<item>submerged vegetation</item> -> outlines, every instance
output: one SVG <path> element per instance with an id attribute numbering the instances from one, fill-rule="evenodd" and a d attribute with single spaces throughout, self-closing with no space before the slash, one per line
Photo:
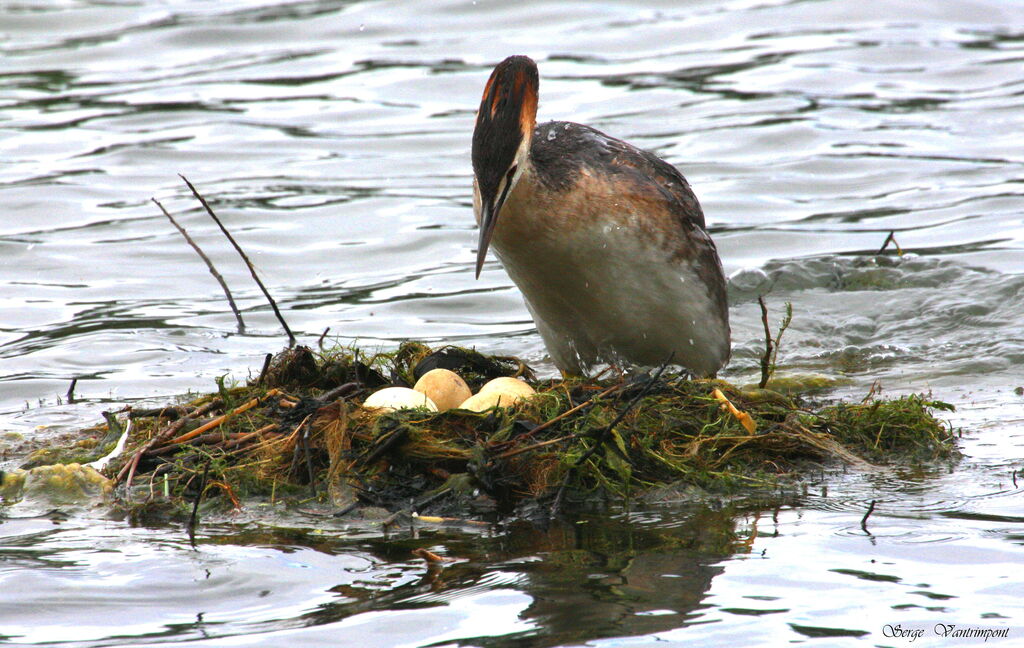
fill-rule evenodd
<path id="1" fill-rule="evenodd" d="M 487 356 L 454 346 L 433 350 L 411 341 L 392 353 L 367 356 L 352 348 L 316 353 L 302 346 L 285 350 L 271 360 L 260 377 L 244 387 L 218 383 L 218 391 L 183 404 L 148 410 L 125 410 L 130 426 L 125 450 L 102 468 L 119 486 L 119 499 L 135 508 L 142 502 L 177 502 L 184 511 L 200 492 L 231 505 L 252 497 L 325 504 L 338 514 L 368 506 L 423 514 L 471 516 L 512 513 L 540 505 L 556 509 L 569 501 L 626 497 L 669 484 L 725 492 L 761 486 L 773 487 L 798 479 L 801 469 L 835 460 L 861 466 L 874 462 L 937 459 L 953 454 L 953 430 L 932 414 L 951 407 L 923 396 L 883 399 L 871 395 L 862 402 L 820 406 L 768 389 L 743 389 L 722 380 L 692 380 L 659 372 L 632 377 L 607 373 L 597 378 L 535 381 L 529 368 L 516 358 Z M 390 385 L 411 386 L 423 373 L 436 368 L 452 369 L 474 390 L 496 376 L 519 376 L 534 385 L 537 395 L 510 408 L 496 407 L 479 414 L 459 409 L 438 412 L 414 409 L 387 411 L 365 409 L 360 404 L 373 390 Z M 109 416 L 107 426 L 91 427 L 86 436 L 109 437 L 121 423 Z"/>

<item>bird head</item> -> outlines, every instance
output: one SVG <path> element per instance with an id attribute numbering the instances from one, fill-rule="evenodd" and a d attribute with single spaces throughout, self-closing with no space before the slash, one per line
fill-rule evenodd
<path id="1" fill-rule="evenodd" d="M 480 228 L 475 277 L 479 277 L 486 253 L 504 202 L 523 173 L 536 120 L 538 97 L 538 70 L 533 60 L 525 56 L 510 56 L 497 65 L 486 84 L 477 117 L 472 143 L 472 163 L 480 198 Z"/>

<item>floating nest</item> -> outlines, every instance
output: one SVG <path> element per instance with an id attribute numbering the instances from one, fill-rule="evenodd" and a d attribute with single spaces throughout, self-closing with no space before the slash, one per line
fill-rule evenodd
<path id="1" fill-rule="evenodd" d="M 570 502 L 629 497 L 665 485 L 692 486 L 722 492 L 794 482 L 807 467 L 835 460 L 859 466 L 891 461 L 928 461 L 953 455 L 955 431 L 933 414 L 953 407 L 920 395 L 885 400 L 871 395 L 862 402 L 819 406 L 767 389 L 742 389 L 723 380 L 694 380 L 658 372 L 636 376 L 609 375 L 589 380 L 535 380 L 530 368 L 517 358 L 485 356 L 475 351 L 451 346 L 435 349 L 410 341 L 392 353 L 367 356 L 352 348 L 316 353 L 302 346 L 282 351 L 268 363 L 260 378 L 243 387 L 218 384 L 218 391 L 189 402 L 156 409 L 131 409 L 84 433 L 105 439 L 95 451 L 101 454 L 129 420 L 126 449 L 103 468 L 123 502 L 174 502 L 186 511 L 201 492 L 232 506 L 254 496 L 325 507 L 339 515 L 369 507 L 422 514 L 472 517 L 514 514 L 525 506 L 564 507 Z M 438 367 L 457 372 L 474 389 L 500 375 L 527 379 L 538 395 L 511 408 L 495 408 L 479 414 L 458 409 L 435 413 L 423 410 L 371 411 L 360 407 L 366 396 L 384 385 L 412 385 L 421 374 Z"/>

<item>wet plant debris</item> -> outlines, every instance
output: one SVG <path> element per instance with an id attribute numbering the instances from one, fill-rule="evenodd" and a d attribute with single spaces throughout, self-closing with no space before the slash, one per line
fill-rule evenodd
<path id="1" fill-rule="evenodd" d="M 129 509 L 172 503 L 186 513 L 201 496 L 232 508 L 249 498 L 320 506 L 341 515 L 367 508 L 427 515 L 472 518 L 516 514 L 524 506 L 564 499 L 562 505 L 628 497 L 671 484 L 725 493 L 792 482 L 804 471 L 834 460 L 862 467 L 881 462 L 931 461 L 955 456 L 955 431 L 935 415 L 952 407 L 921 394 L 884 400 L 871 393 L 863 402 L 819 405 L 768 389 L 744 389 L 723 380 L 692 380 L 671 373 L 624 376 L 610 371 L 597 379 L 536 380 L 530 368 L 517 358 L 488 356 L 452 345 L 436 349 L 409 341 L 393 352 L 369 355 L 351 347 L 315 352 L 301 345 L 277 353 L 257 380 L 236 387 L 219 382 L 215 393 L 165 407 L 122 411 L 121 419 L 131 421 L 124 451 L 101 468 L 116 485 L 117 500 Z M 494 407 L 483 412 L 451 409 L 434 413 L 425 409 L 371 410 L 361 406 L 368 395 L 385 386 L 412 387 L 420 376 L 435 368 L 457 372 L 474 393 L 495 377 L 512 376 L 528 382 L 538 393 L 510 407 Z M 109 422 L 82 432 L 100 438 L 115 436 Z"/>

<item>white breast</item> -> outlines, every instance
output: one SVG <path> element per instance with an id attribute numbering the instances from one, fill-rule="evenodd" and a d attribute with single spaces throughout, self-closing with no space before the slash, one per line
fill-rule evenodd
<path id="1" fill-rule="evenodd" d="M 597 361 L 624 362 L 648 366 L 662 364 L 672 353 L 674 362 L 701 376 L 716 372 L 728 357 L 728 325 L 720 317 L 705 285 L 687 260 L 671 261 L 662 248 L 638 234 L 639 227 L 630 227 L 629 219 L 611 218 L 582 227 L 541 236 L 495 236 L 493 246 L 512 279 L 519 286 L 555 364 L 564 371 L 582 373 Z"/>

